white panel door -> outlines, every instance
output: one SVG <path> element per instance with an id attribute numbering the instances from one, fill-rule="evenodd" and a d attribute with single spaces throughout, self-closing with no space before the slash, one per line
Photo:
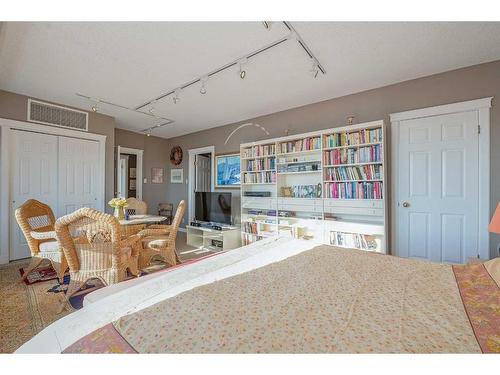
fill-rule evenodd
<path id="1" fill-rule="evenodd" d="M 30 250 L 14 216 L 14 211 L 28 199 L 36 199 L 50 206 L 57 215 L 57 177 L 58 141 L 57 136 L 14 130 L 11 133 L 11 159 L 10 163 L 11 203 L 10 238 L 10 260 L 25 258 L 30 256 Z"/>
<path id="2" fill-rule="evenodd" d="M 99 168 L 99 146 L 98 142 L 94 141 L 63 137 L 59 137 L 59 183 L 58 216 L 62 216 L 72 212 L 81 207 L 88 207 L 99 209 L 99 196 L 98 187 L 103 183 L 100 179 Z"/>
<path id="3" fill-rule="evenodd" d="M 464 263 L 468 257 L 476 257 L 478 253 L 478 175 L 478 111 L 466 112 L 401 121 L 399 136 L 399 156 L 398 228 L 398 254 L 407 257 L 425 259 L 438 262 L 457 263 Z"/>
<path id="4" fill-rule="evenodd" d="M 195 192 L 207 192 L 211 191 L 211 166 L 210 157 L 202 155 L 195 155 L 195 165 L 196 169 L 195 178 Z"/>

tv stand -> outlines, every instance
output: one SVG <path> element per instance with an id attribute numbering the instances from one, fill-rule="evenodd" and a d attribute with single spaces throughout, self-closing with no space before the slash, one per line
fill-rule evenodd
<path id="1" fill-rule="evenodd" d="M 241 238 L 240 233 L 241 229 L 238 227 L 214 223 L 200 223 L 203 225 L 199 226 L 186 225 L 187 233 L 187 245 L 210 251 L 223 251 L 237 248 L 241 246 Z M 222 230 L 218 230 L 212 229 L 213 224 L 222 227 Z"/>

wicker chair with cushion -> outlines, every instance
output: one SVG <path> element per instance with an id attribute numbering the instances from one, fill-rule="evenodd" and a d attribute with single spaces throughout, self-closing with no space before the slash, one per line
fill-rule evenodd
<path id="1" fill-rule="evenodd" d="M 15 211 L 15 217 L 26 239 L 31 252 L 32 258 L 31 262 L 22 277 L 24 281 L 30 273 L 39 266 L 41 262 L 45 259 L 49 260 L 56 272 L 60 281 L 63 282 L 64 274 L 68 266 L 63 252 L 57 240 L 54 229 L 55 219 L 52 209 L 48 205 L 33 199 L 27 201 Z"/>
<path id="2" fill-rule="evenodd" d="M 129 215 L 142 215 L 147 214 L 148 208 L 147 204 L 143 201 L 132 197 L 131 198 L 127 198 L 127 206 L 125 209 Z"/>
<path id="3" fill-rule="evenodd" d="M 180 263 L 180 261 L 176 249 L 176 239 L 177 233 L 186 209 L 186 204 L 183 199 L 178 206 L 171 225 L 152 225 L 138 233 L 142 238 L 142 244 L 143 248 L 140 255 L 139 262 L 140 268 L 144 268 L 151 264 L 151 262 L 155 257 L 159 257 L 172 266 Z"/>
<path id="4" fill-rule="evenodd" d="M 71 281 L 66 294 L 68 299 L 84 285 L 88 280 L 99 279 L 106 285 L 117 283 L 126 279 L 128 275 L 127 271 L 134 275 L 138 276 L 138 258 L 140 250 L 140 235 L 134 235 L 123 239 L 119 222 L 115 217 L 89 208 L 82 208 L 57 220 L 55 226 L 57 238 L 63 250 L 69 265 Z"/>

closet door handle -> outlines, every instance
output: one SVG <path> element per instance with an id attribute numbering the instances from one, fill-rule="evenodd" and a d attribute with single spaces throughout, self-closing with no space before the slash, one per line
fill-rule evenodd
<path id="1" fill-rule="evenodd" d="M 402 203 L 402 205 L 405 209 L 406 208 L 410 207 L 410 203 L 405 201 L 405 202 Z"/>

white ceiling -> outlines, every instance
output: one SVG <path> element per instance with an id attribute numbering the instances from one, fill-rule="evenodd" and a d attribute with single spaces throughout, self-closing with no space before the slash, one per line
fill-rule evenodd
<path id="1" fill-rule="evenodd" d="M 174 105 L 170 96 L 154 105 L 155 114 L 175 120 L 173 124 L 154 130 L 154 136 L 171 137 L 185 134 L 344 95 L 457 68 L 500 59 L 500 23 L 373 23 L 293 22 L 294 26 L 327 71 L 316 79 L 310 75 L 311 62 L 295 40 L 290 40 L 249 60 L 246 66 L 247 76 L 243 81 L 234 67 L 211 78 L 207 84 L 207 95 L 200 95 L 198 83 L 182 91 L 180 103 Z M 178 86 L 287 35 L 289 31 L 280 23 L 274 23 L 268 32 L 260 22 L 208 22 L 116 23 L 30 23 L 2 23 L 0 30 L 0 89 L 11 91 L 89 110 L 92 103 L 75 94 L 79 93 L 129 107 L 135 107 Z M 99 104 L 99 111 L 115 117 L 118 127 L 137 131 L 162 122 L 155 118 L 124 109 Z"/>

